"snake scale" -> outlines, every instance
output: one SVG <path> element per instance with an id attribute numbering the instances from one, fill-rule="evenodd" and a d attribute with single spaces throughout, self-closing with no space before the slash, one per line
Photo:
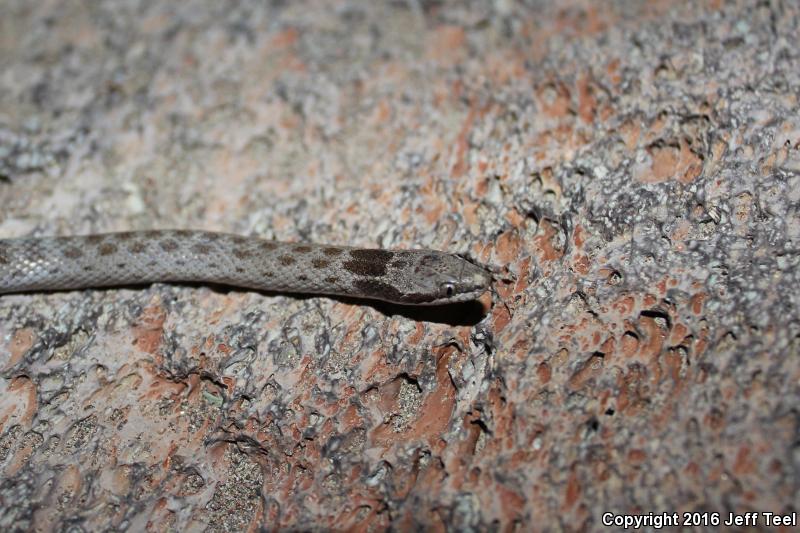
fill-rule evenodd
<path id="1" fill-rule="evenodd" d="M 80 236 L 0 239 L 0 294 L 136 285 L 160 282 L 189 282 L 226 285 L 262 291 L 333 295 L 379 300 L 408 305 L 436 305 L 474 300 L 490 288 L 491 276 L 486 270 L 456 255 L 434 250 L 389 250 L 281 242 L 221 233 L 187 230 L 156 230 Z"/>

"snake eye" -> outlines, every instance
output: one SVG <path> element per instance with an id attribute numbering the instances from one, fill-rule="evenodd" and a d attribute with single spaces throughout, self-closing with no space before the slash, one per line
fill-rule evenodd
<path id="1" fill-rule="evenodd" d="M 449 298 L 453 296 L 455 292 L 455 287 L 453 283 L 449 282 L 446 282 L 441 285 L 441 292 L 444 296 Z"/>

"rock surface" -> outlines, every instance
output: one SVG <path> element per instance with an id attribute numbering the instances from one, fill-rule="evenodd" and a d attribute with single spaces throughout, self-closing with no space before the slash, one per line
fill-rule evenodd
<path id="1" fill-rule="evenodd" d="M 447 310 L 416 312 L 353 302 L 170 285 L 0 297 L 0 528 L 15 529 L 153 530 L 332 529 L 600 529 L 604 513 L 794 511 L 798 509 L 800 362 L 800 48 L 800 11 L 796 2 L 545 2 L 400 0 L 388 2 L 35 2 L 6 0 L 0 11 L 0 237 L 177 227 L 226 231 L 289 240 L 394 247 L 433 247 L 469 254 L 498 271 L 497 296 L 482 319 Z"/>

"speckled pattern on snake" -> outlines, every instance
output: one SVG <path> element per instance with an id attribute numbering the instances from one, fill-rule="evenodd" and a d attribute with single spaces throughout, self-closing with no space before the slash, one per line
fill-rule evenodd
<path id="1" fill-rule="evenodd" d="M 410 305 L 447 304 L 475 299 L 489 289 L 492 277 L 486 270 L 456 255 L 432 250 L 383 250 L 299 243 L 287 243 L 213 232 L 182 230 L 157 230 L 65 237 L 24 238 L 0 240 L 0 294 L 135 285 L 163 282 L 187 282 L 217 284 L 273 292 L 336 295 L 379 300 Z"/>

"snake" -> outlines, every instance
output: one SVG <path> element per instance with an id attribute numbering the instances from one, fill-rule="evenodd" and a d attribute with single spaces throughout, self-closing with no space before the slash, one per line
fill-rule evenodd
<path id="1" fill-rule="evenodd" d="M 0 240 L 0 294 L 74 290 L 145 285 L 155 283 L 193 283 L 228 286 L 270 293 L 294 293 L 339 296 L 382 301 L 405 305 L 440 305 L 475 300 L 491 288 L 492 277 L 488 270 L 460 255 L 429 249 L 385 249 L 284 242 L 240 235 L 194 230 L 150 230 L 71 236 L 13 238 Z"/>

